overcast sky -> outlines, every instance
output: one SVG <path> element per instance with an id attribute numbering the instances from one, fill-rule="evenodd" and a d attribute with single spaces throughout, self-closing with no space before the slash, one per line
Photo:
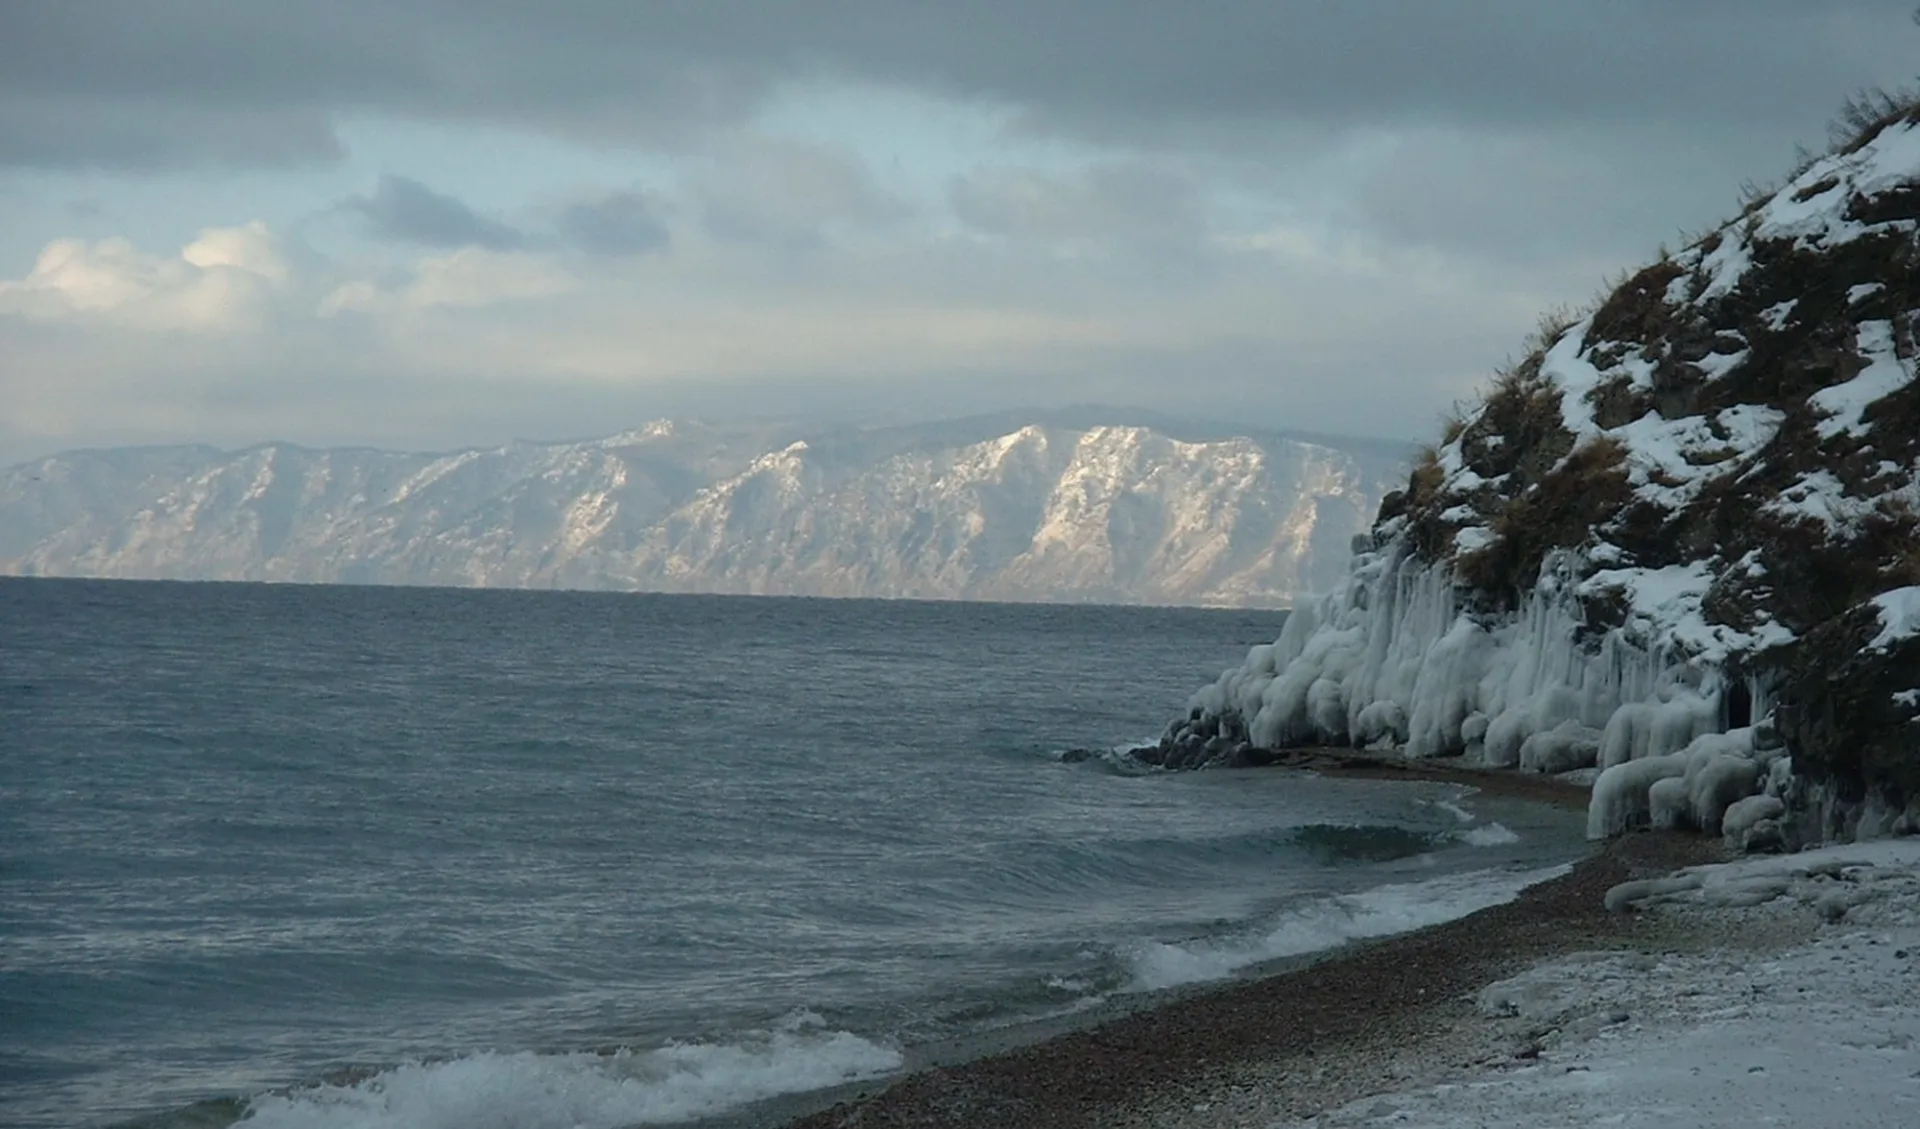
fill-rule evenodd
<path id="1" fill-rule="evenodd" d="M 1545 307 L 1589 299 L 1606 277 L 1732 212 L 1742 182 L 1777 179 L 1854 88 L 1906 83 L 1920 67 L 1912 0 L 946 0 L 656 0 L 326 0 L 12 0 L 0 5 L 0 464 L 79 445 L 195 441 L 237 446 L 272 439 L 430 448 L 607 433 L 662 415 L 900 419 L 1073 402 L 1121 403 L 1268 425 L 1417 439 L 1511 351 Z"/>

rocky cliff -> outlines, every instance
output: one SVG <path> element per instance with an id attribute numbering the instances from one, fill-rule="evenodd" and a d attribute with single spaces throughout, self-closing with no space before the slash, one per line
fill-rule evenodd
<path id="1" fill-rule="evenodd" d="M 1404 473 L 1407 452 L 1393 444 L 1228 431 L 1093 410 L 874 429 L 723 428 L 665 420 L 601 440 L 425 455 L 358 449 L 312 450 L 278 443 L 233 453 L 198 447 L 73 452 L 0 471 L 0 572 L 39 575 L 635 589 L 658 591 L 1275 606 L 1335 582 L 1383 493 Z"/>
<path id="2" fill-rule="evenodd" d="M 1748 843 L 1920 830 L 1920 392 L 1914 350 L 1920 323 L 1920 108 L 1886 101 L 1856 135 L 1694 243 L 1628 277 L 1584 316 L 1557 319 L 1417 464 L 1405 489 L 1389 496 L 1343 587 L 1292 617 L 1280 639 L 1200 693 L 1155 756 L 1182 764 L 1250 747 L 1319 743 L 1401 746 L 1412 756 L 1462 756 L 1491 765 L 1595 775 L 1589 831 L 1599 837 L 1638 823 L 1694 825 Z"/>

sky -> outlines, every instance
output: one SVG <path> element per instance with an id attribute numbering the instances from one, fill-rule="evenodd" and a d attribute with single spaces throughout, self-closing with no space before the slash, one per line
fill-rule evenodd
<path id="1" fill-rule="evenodd" d="M 950 0 L 939 4 L 881 0 L 327 0 L 14 0 L 0 6 L 0 465 L 84 445 L 292 442 L 433 449 L 606 434 L 658 417 L 895 421 L 1074 403 L 1125 404 L 1244 424 L 1416 440 L 1511 355 L 1544 310 L 1589 302 L 1607 280 L 1733 213 L 1743 184 L 1777 182 L 1855 89 L 1906 85 L 1920 69 L 1912 0 Z"/>

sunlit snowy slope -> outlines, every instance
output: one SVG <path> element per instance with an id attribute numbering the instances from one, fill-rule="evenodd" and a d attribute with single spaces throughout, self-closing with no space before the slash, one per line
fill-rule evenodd
<path id="1" fill-rule="evenodd" d="M 1404 474 L 1407 451 L 1391 444 L 1226 432 L 1165 421 L 1117 423 L 1088 409 L 1023 420 L 1001 416 L 886 429 L 722 428 L 664 421 L 605 439 L 428 455 L 271 445 L 231 453 L 201 447 L 88 451 L 55 456 L 0 472 L 0 571 L 19 574 L 591 588 L 781 594 L 1280 606 L 1339 580 L 1354 536 L 1364 531 L 1384 492 Z"/>
<path id="2" fill-rule="evenodd" d="M 1281 638 L 1196 696 L 1191 717 L 1172 726 L 1159 756 L 1189 764 L 1243 745 L 1392 744 L 1416 756 L 1463 755 L 1478 762 L 1554 773 L 1597 769 L 1589 831 L 1600 837 L 1635 823 L 1692 824 L 1750 844 L 1920 828 L 1920 392 L 1915 382 L 1915 341 L 1920 319 L 1920 110 L 1887 106 L 1883 118 L 1690 247 L 1629 277 L 1586 316 L 1545 325 L 1532 353 L 1500 378 L 1388 500 L 1345 585 L 1291 617 Z"/>

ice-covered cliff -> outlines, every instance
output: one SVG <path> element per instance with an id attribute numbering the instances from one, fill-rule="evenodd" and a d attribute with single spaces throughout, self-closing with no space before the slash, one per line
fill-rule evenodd
<path id="1" fill-rule="evenodd" d="M 1627 278 L 1585 316 L 1547 323 L 1523 361 L 1504 372 L 1386 501 L 1342 588 L 1296 611 L 1277 640 L 1195 696 L 1190 717 L 1171 726 L 1161 753 L 1191 763 L 1239 745 L 1392 744 L 1415 756 L 1461 755 L 1484 764 L 1558 773 L 1595 769 L 1589 832 L 1600 837 L 1639 822 L 1694 825 L 1747 843 L 1920 830 L 1920 392 L 1914 377 L 1920 316 L 1920 107 L 1884 105 L 1881 119 L 1689 247 Z"/>
<path id="2" fill-rule="evenodd" d="M 233 453 L 198 447 L 73 452 L 0 471 L 0 573 L 979 599 L 1282 605 L 1343 575 L 1349 544 L 1405 467 L 1408 451 L 1391 444 L 1229 431 L 1092 409 L 1030 417 L 994 417 L 875 429 L 720 428 L 669 420 L 589 443 L 527 444 L 441 455 L 269 445 Z"/>

